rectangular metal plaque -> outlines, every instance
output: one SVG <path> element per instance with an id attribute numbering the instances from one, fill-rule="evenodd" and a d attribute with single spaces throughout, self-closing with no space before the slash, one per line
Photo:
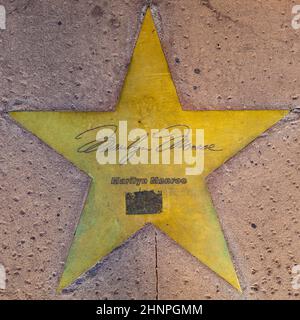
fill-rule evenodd
<path id="1" fill-rule="evenodd" d="M 131 193 L 126 193 L 126 214 L 130 215 L 139 214 L 158 214 L 162 212 L 162 192 L 160 191 L 154 192 L 156 191 L 141 191 L 137 192 Z"/>

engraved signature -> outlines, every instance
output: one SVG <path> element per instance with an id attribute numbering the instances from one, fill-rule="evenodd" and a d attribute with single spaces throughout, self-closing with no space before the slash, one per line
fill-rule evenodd
<path id="1" fill-rule="evenodd" d="M 139 137 L 134 141 L 125 146 L 118 143 L 109 145 L 106 144 L 110 137 L 105 137 L 102 141 L 98 141 L 95 139 L 88 141 L 90 133 L 96 134 L 97 131 L 101 129 L 111 129 L 114 135 L 118 132 L 118 126 L 113 124 L 107 125 L 100 125 L 96 127 L 86 130 L 78 134 L 75 138 L 77 140 L 85 140 L 84 144 L 81 145 L 77 150 L 78 153 L 89 153 L 96 152 L 105 142 L 105 150 L 126 150 L 129 152 L 128 155 L 129 158 L 131 153 L 135 153 L 137 149 L 151 151 L 151 148 L 145 148 L 139 145 L 143 141 L 149 137 L 148 133 Z M 217 148 L 215 144 L 207 144 L 202 146 L 198 146 L 194 145 L 189 141 L 188 134 L 171 135 L 167 132 L 163 135 L 160 133 L 159 137 L 155 132 L 152 137 L 155 138 L 171 138 L 163 142 L 157 147 L 156 151 L 161 152 L 167 149 L 174 150 L 172 149 L 193 150 L 204 150 L 208 151 L 219 152 L 223 150 L 218 148 Z M 186 129 L 190 130 L 190 126 L 177 124 L 165 128 L 161 131 L 173 129 Z"/>

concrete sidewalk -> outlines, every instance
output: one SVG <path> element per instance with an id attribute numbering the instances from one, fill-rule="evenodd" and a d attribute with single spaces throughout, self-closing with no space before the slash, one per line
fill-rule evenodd
<path id="1" fill-rule="evenodd" d="M 259 299 L 299 299 L 299 290 L 293 289 L 292 282 L 296 275 L 292 273 L 293 266 L 300 264 L 299 212 L 300 208 L 300 132 L 299 109 L 294 109 L 300 105 L 300 30 L 293 30 L 291 25 L 293 1 L 263 1 L 195 0 L 153 1 L 151 8 L 183 109 L 265 109 L 286 108 L 295 111 L 211 175 L 208 180 L 210 190 L 243 290 L 242 295 L 154 227 L 147 226 L 61 294 L 57 294 L 56 290 L 89 187 L 89 178 L 35 137 L 21 128 L 9 118 L 7 112 L 14 110 L 113 110 L 118 100 L 147 2 L 142 0 L 114 1 L 2 0 L 7 12 L 6 30 L 0 30 L 0 260 L 6 271 L 6 290 L 0 290 L 0 299 Z"/>

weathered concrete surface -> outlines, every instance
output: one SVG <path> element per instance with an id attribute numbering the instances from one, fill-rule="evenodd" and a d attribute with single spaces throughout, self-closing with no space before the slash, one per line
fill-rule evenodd
<path id="1" fill-rule="evenodd" d="M 277 108 L 296 106 L 300 104 L 300 75 L 298 71 L 300 60 L 300 33 L 291 27 L 291 10 L 296 1 L 287 0 L 279 1 L 274 0 L 266 1 L 199 0 L 195 1 L 177 0 L 173 1 L 155 0 L 158 6 L 158 11 L 164 48 L 167 56 L 182 104 L 187 108 L 213 108 L 217 107 L 222 108 L 230 107 L 237 108 L 264 108 L 268 107 Z"/>
<path id="2" fill-rule="evenodd" d="M 82 276 L 77 281 L 62 292 L 62 299 L 127 299 L 141 299 L 145 300 L 150 299 L 155 300 L 157 295 L 156 287 L 155 230 L 152 225 L 147 225 L 130 238 L 126 243 L 116 250 Z"/>
<path id="3" fill-rule="evenodd" d="M 177 300 L 186 299 L 241 299 L 242 295 L 226 282 L 201 263 L 189 253 L 180 247 L 172 240 L 163 233 L 157 230 L 157 253 L 158 275 L 157 281 L 158 283 L 158 299 L 173 299 Z"/>
<path id="4" fill-rule="evenodd" d="M 292 289 L 292 280 L 296 275 L 291 273 L 293 266 L 300 264 L 300 233 L 299 229 L 300 215 L 300 119 L 299 114 L 291 114 L 290 118 L 295 120 L 282 122 L 272 129 L 264 136 L 259 139 L 213 174 L 209 180 L 209 187 L 234 259 L 237 267 L 245 297 L 249 299 L 299 299 L 299 290 Z"/>
<path id="5" fill-rule="evenodd" d="M 153 229 L 147 228 L 101 263 L 94 277 L 72 287 L 74 291 L 61 297 L 70 299 L 91 298 L 155 298 L 158 292 L 158 298 L 214 298 L 227 299 L 299 298 L 299 291 L 291 289 L 291 266 L 300 264 L 299 249 L 299 158 L 299 119 L 280 124 L 212 175 L 209 180 L 209 185 L 244 291 L 241 296 L 173 242 L 157 231 L 155 237 Z M 1 1 L 8 9 L 7 30 L 0 33 L 0 111 L 22 109 L 58 109 L 97 110 L 112 109 L 117 101 L 137 34 L 143 1 L 42 1 Z M 178 1 L 161 1 L 153 7 L 164 47 L 180 98 L 185 108 L 207 107 L 293 107 L 299 105 L 299 86 L 300 32 L 290 29 L 292 1 Z M 31 135 L 26 133 L 1 114 L 0 128 L 0 263 L 5 266 L 7 274 L 7 291 L 0 291 L 0 299 L 33 298 L 57 298 L 55 291 L 81 211 L 89 182 L 87 177 Z M 125 265 L 129 275 L 119 278 Z M 96 290 L 97 282 L 102 290 Z"/>
<path id="6" fill-rule="evenodd" d="M 60 275 L 62 271 L 79 217 L 81 213 L 84 199 L 88 189 L 89 179 L 60 156 L 55 153 L 33 136 L 17 126 L 10 120 L 0 115 L 0 200 L 0 262 L 4 265 L 7 275 L 7 287 L 5 291 L 0 291 L 0 299 L 11 299 L 20 298 L 24 299 L 47 298 L 54 296 Z"/>
<path id="7" fill-rule="evenodd" d="M 139 29 L 142 8 L 147 0 L 115 1 L 93 0 L 88 2 L 84 0 L 73 1 L 47 0 L 42 1 L 20 0 L 16 1 L 4 0 L 2 2 L 7 8 L 7 31 L 0 31 L 0 85 L 1 99 L 0 103 L 8 109 L 65 109 L 98 110 L 114 108 L 119 95 Z M 187 108 L 234 107 L 286 107 L 297 106 L 300 102 L 299 91 L 300 75 L 297 71 L 300 60 L 300 33 L 291 28 L 291 8 L 295 1 L 287 0 L 279 1 L 183 0 L 154 0 L 152 5 L 164 48 L 183 106 Z"/>
<path id="8" fill-rule="evenodd" d="M 78 109 L 83 110 L 98 109 L 112 109 L 116 104 L 130 60 L 140 22 L 143 0 L 88 1 L 84 0 L 73 1 L 47 0 L 40 1 L 22 0 L 13 1 L 5 0 L 0 3 L 6 6 L 7 14 L 7 30 L 0 32 L 0 75 L 1 79 L 0 86 L 1 97 L 0 101 L 8 110 L 25 109 Z"/>

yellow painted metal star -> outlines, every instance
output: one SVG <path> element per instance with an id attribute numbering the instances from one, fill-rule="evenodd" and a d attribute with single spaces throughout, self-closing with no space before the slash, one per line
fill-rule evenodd
<path id="1" fill-rule="evenodd" d="M 286 115 L 287 111 L 281 110 L 257 111 L 186 111 L 182 110 L 159 40 L 149 9 L 143 23 L 120 99 L 115 112 L 10 112 L 11 116 L 18 122 L 85 172 L 92 178 L 91 186 L 59 286 L 60 290 L 69 285 L 81 275 L 147 223 L 152 223 L 215 272 L 240 291 L 240 286 L 221 228 L 205 183 L 206 176 Z M 134 165 L 129 163 L 125 165 L 113 164 L 100 165 L 96 159 L 96 135 L 101 126 L 118 126 L 120 121 L 128 121 L 128 129 L 141 128 L 147 130 L 165 128 L 176 125 L 186 125 L 193 129 L 205 129 L 205 144 L 214 145 L 220 151 L 205 150 L 205 165 L 203 174 L 186 176 L 185 165 L 142 164 Z M 153 191 L 162 195 L 162 207 L 159 213 L 127 214 L 126 203 L 126 195 L 141 191 Z M 112 177 L 127 178 L 134 177 L 151 179 L 153 177 L 186 178 L 187 184 L 145 184 L 138 186 L 134 184 L 112 184 Z"/>

